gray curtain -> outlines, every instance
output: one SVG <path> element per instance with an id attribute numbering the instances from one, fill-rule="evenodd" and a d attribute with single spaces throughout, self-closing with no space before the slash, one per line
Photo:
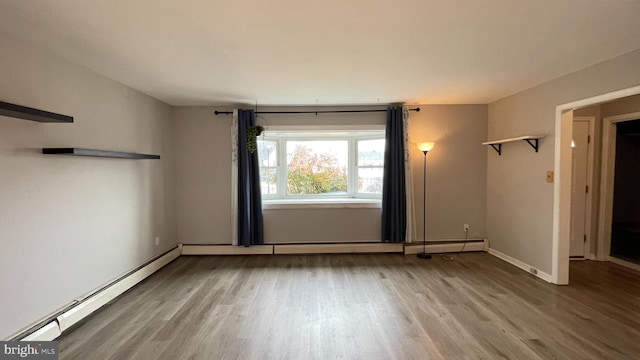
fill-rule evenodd
<path id="1" fill-rule="evenodd" d="M 260 181 L 258 158 L 258 152 L 251 153 L 247 148 L 247 129 L 256 124 L 256 118 L 254 110 L 244 110 L 238 109 L 238 191 L 237 195 L 238 201 L 238 222 L 237 226 L 238 242 L 238 246 L 243 246 L 247 247 L 264 243 L 263 232 L 263 220 Z"/>
<path id="2" fill-rule="evenodd" d="M 404 141 L 403 114 L 403 107 L 388 107 L 387 114 L 385 138 L 385 152 L 383 178 L 382 211 L 382 242 L 405 242 L 407 221 L 406 206 L 406 190 L 404 154 L 405 156 Z"/>

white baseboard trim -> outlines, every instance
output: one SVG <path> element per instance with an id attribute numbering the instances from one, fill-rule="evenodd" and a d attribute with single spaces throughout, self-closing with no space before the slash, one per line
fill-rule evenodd
<path id="1" fill-rule="evenodd" d="M 435 244 L 431 243 L 431 245 L 429 240 L 424 247 L 426 249 L 426 253 L 433 254 L 458 252 L 464 252 L 485 251 L 486 245 L 486 240 L 481 241 L 467 242 L 465 243 L 463 239 L 459 240 L 451 239 L 439 241 Z M 406 254 L 417 254 L 423 252 L 423 246 L 422 242 L 417 242 L 410 245 L 405 245 L 404 252 Z"/>
<path id="2" fill-rule="evenodd" d="M 338 243 L 332 243 L 330 244 L 274 244 L 274 254 L 321 254 L 350 253 L 403 253 L 403 243 L 346 243 L 342 244 Z"/>
<path id="3" fill-rule="evenodd" d="M 253 245 L 249 247 L 230 245 L 206 245 L 182 244 L 182 255 L 269 255 L 273 254 L 273 245 Z"/>
<path id="4" fill-rule="evenodd" d="M 512 257 L 497 250 L 489 248 L 488 253 L 525 271 L 547 282 L 552 283 L 552 277 L 551 275 L 540 270 Z"/>
<path id="5" fill-rule="evenodd" d="M 610 256 L 609 255 L 608 260 L 609 261 L 615 264 L 619 265 L 638 271 L 640 271 L 640 265 L 635 263 L 626 261 L 621 259 Z"/>

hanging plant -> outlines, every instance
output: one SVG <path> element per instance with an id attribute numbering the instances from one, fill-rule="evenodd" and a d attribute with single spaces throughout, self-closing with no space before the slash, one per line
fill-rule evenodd
<path id="1" fill-rule="evenodd" d="M 250 153 L 254 153 L 257 149 L 257 136 L 261 135 L 265 128 L 259 125 L 254 125 L 256 126 L 252 126 L 248 127 L 247 132 L 247 149 L 248 149 Z"/>

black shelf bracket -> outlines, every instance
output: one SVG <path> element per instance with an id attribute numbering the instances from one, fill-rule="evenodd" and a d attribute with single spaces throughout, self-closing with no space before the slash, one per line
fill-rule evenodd
<path id="1" fill-rule="evenodd" d="M 538 139 L 524 139 L 535 151 L 537 154 L 538 150 Z"/>
<path id="2" fill-rule="evenodd" d="M 501 153 L 502 144 L 490 144 L 493 149 L 497 152 L 500 157 Z"/>
<path id="3" fill-rule="evenodd" d="M 70 116 L 55 113 L 5 102 L 0 101 L 0 115 L 34 121 L 41 122 L 64 123 L 74 123 L 74 118 Z"/>

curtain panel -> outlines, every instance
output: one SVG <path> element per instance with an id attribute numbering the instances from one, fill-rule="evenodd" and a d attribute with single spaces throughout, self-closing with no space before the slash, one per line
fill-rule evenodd
<path id="1" fill-rule="evenodd" d="M 388 107 L 387 114 L 385 140 L 385 150 L 382 204 L 382 242 L 412 242 L 415 237 L 415 210 L 413 198 L 413 174 L 410 156 L 411 144 L 409 125 L 409 111 L 407 107 Z"/>
<path id="2" fill-rule="evenodd" d="M 410 124 L 409 117 L 410 113 L 409 108 L 405 106 L 403 109 L 403 126 L 404 134 L 403 138 L 404 148 L 405 185 L 406 195 L 405 207 L 406 209 L 406 227 L 405 242 L 410 243 L 415 239 L 416 231 L 414 192 L 413 181 L 413 170 L 410 153 L 413 148 L 410 136 Z"/>
<path id="3" fill-rule="evenodd" d="M 255 126 L 256 120 L 255 112 L 251 110 L 235 109 L 232 126 L 232 222 L 232 244 L 246 247 L 264 243 L 262 206 L 258 157 L 258 151 L 251 153 L 247 147 L 247 131 L 249 127 Z"/>

